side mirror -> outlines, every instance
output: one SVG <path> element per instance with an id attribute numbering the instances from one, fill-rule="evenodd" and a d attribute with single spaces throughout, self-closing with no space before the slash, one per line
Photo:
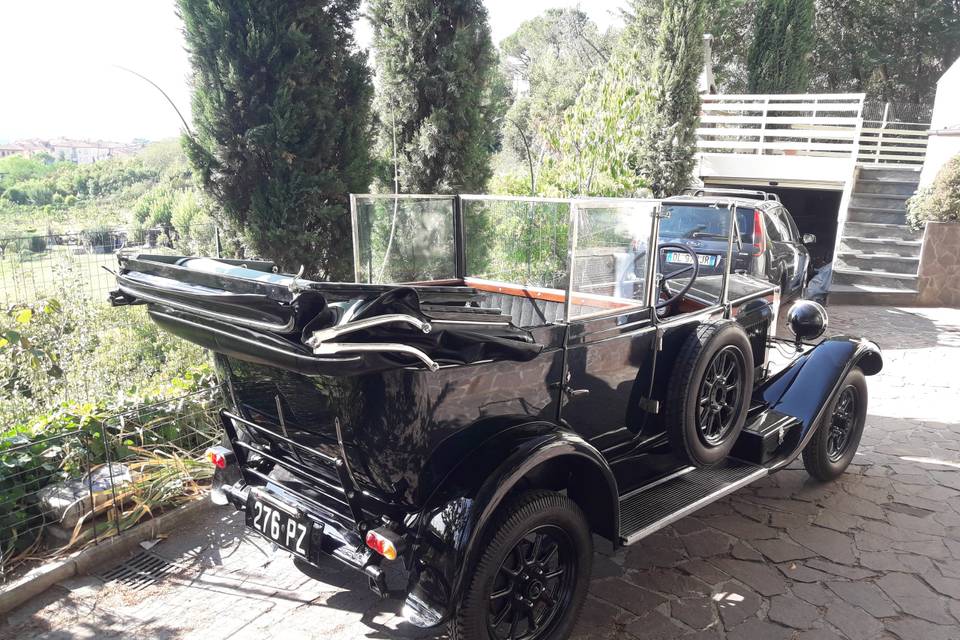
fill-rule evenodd
<path id="1" fill-rule="evenodd" d="M 802 239 L 803 244 L 812 244 L 816 243 L 817 239 L 814 234 L 803 234 Z"/>
<path id="2" fill-rule="evenodd" d="M 826 311 L 822 305 L 811 300 L 799 300 L 789 309 L 787 317 L 787 327 L 795 337 L 798 350 L 803 341 L 808 341 L 818 338 L 826 331 L 828 320 Z"/>

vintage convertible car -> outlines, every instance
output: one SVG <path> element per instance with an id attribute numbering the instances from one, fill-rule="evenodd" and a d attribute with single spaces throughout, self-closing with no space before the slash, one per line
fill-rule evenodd
<path id="1" fill-rule="evenodd" d="M 739 240 L 734 203 L 717 200 L 724 242 L 711 242 L 708 250 L 660 240 L 659 226 L 680 200 L 563 200 L 477 196 L 364 196 L 351 197 L 356 283 L 315 282 L 277 272 L 272 263 L 153 255 L 121 255 L 114 305 L 146 304 L 151 318 L 168 331 L 213 350 L 227 396 L 222 418 L 227 441 L 207 454 L 217 467 L 213 498 L 244 511 L 247 525 L 306 562 L 322 567 L 327 556 L 363 571 L 379 594 L 388 590 L 384 561 L 401 560 L 407 621 L 426 628 L 449 622 L 452 638 L 566 638 L 576 621 L 591 574 L 594 534 L 626 546 L 800 457 L 812 476 L 827 481 L 844 472 L 858 447 L 868 406 L 865 377 L 881 370 L 880 349 L 868 340 L 838 336 L 810 344 L 827 328 L 824 309 L 806 300 L 791 308 L 788 320 L 796 339 L 775 338 L 780 294 L 775 285 L 728 268 Z"/>

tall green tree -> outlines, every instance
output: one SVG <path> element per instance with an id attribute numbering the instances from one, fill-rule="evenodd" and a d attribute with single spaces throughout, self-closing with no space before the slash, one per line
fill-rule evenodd
<path id="1" fill-rule="evenodd" d="M 342 238 L 349 237 L 348 193 L 368 190 L 372 176 L 370 150 L 372 88 L 365 55 L 355 47 L 352 30 L 361 0 L 331 0 L 322 4 L 311 0 L 177 0 L 193 71 L 193 134 L 183 137 L 187 153 L 202 185 L 222 211 L 223 218 L 251 253 L 278 261 L 285 269 L 296 270 L 303 264 L 311 277 L 344 278 L 351 273 L 350 250 Z"/>
<path id="2" fill-rule="evenodd" d="M 379 117 L 379 148 L 388 168 L 386 181 L 392 184 L 395 168 L 400 190 L 406 192 L 467 192 L 483 190 L 491 176 L 490 157 L 497 147 L 499 126 L 495 122 L 505 110 L 505 92 L 498 68 L 498 55 L 492 43 L 486 10 L 480 0 L 371 0 L 369 8 L 377 70 L 377 110 Z"/>
<path id="3" fill-rule="evenodd" d="M 816 0 L 816 67 L 813 86 L 818 90 L 833 91 L 864 91 L 870 98 L 912 104 L 931 104 L 936 90 L 936 83 L 949 66 L 960 56 L 960 0 L 889 0 L 882 2 L 871 0 Z"/>
<path id="4" fill-rule="evenodd" d="M 592 70 L 607 63 L 612 52 L 614 38 L 613 31 L 602 32 L 583 10 L 572 8 L 553 8 L 521 24 L 519 28 L 500 43 L 503 71 L 516 90 L 516 95 L 503 121 L 503 150 L 525 166 L 529 162 L 536 176 L 549 146 L 548 139 L 561 123 L 563 113 L 576 102 L 590 76 Z"/>
<path id="5" fill-rule="evenodd" d="M 802 93 L 809 89 L 815 40 L 814 27 L 814 0 L 761 0 L 755 15 L 753 39 L 748 56 L 748 90 L 752 93 Z"/>
<path id="6" fill-rule="evenodd" d="M 698 79 L 703 63 L 704 4 L 699 0 L 664 0 L 652 70 L 642 113 L 642 134 L 636 152 L 636 170 L 646 181 L 655 196 L 662 197 L 677 193 L 690 184 L 693 169 L 696 138 L 695 131 L 698 121 L 701 102 L 698 90 Z"/>

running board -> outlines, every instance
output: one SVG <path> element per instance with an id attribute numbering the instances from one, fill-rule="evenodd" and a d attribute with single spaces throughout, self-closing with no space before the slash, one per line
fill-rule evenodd
<path id="1" fill-rule="evenodd" d="M 620 536 L 622 544 L 632 544 L 713 502 L 722 498 L 768 474 L 767 468 L 733 459 L 729 459 L 719 465 L 706 468 L 687 467 L 669 476 L 620 498 Z"/>

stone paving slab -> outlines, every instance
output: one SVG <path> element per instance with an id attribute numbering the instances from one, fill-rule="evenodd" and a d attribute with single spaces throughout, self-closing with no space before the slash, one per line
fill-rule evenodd
<path id="1" fill-rule="evenodd" d="M 960 311 L 948 309 L 904 309 L 873 307 L 831 307 L 831 332 L 870 336 L 884 348 L 885 370 L 869 380 L 870 414 L 860 451 L 846 477 L 824 486 L 809 479 L 798 463 L 717 503 L 630 548 L 613 553 L 607 544 L 598 544 L 593 580 L 576 639 L 795 640 L 960 640 L 960 374 Z M 153 551 L 181 564 L 180 570 L 137 592 L 89 578 L 66 582 L 10 614 L 0 625 L 0 638 L 118 638 L 171 639 L 376 638 L 441 637 L 412 628 L 399 618 L 400 600 L 375 598 L 362 576 L 330 560 L 318 569 L 302 566 L 245 530 L 240 516 L 216 509 L 157 545 Z"/>

